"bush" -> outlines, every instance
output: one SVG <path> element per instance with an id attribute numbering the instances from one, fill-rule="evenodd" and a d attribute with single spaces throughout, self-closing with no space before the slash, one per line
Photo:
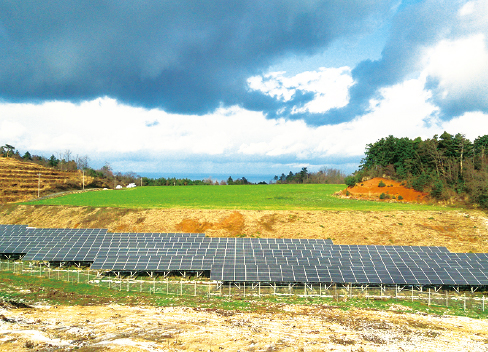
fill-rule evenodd
<path id="1" fill-rule="evenodd" d="M 349 176 L 345 177 L 344 181 L 347 186 L 350 187 L 354 187 L 357 182 L 357 181 L 356 177 L 351 175 L 352 176 Z"/>
<path id="2" fill-rule="evenodd" d="M 398 197 L 398 200 L 403 200 L 403 198 L 400 194 Z"/>
<path id="3" fill-rule="evenodd" d="M 431 196 L 437 199 L 441 199 L 446 198 L 442 195 L 444 195 L 444 185 L 442 181 L 438 180 L 438 181 L 434 183 L 433 188 L 432 186 Z"/>
<path id="4" fill-rule="evenodd" d="M 387 185 L 382 181 L 380 181 L 378 185 L 378 187 L 384 187 Z"/>
<path id="5" fill-rule="evenodd" d="M 422 174 L 416 178 L 412 181 L 412 186 L 414 190 L 422 192 L 427 185 L 431 182 L 431 179 L 429 175 L 426 174 Z"/>
<path id="6" fill-rule="evenodd" d="M 390 197 L 386 194 L 384 193 L 381 193 L 379 197 L 379 199 L 386 199 Z"/>

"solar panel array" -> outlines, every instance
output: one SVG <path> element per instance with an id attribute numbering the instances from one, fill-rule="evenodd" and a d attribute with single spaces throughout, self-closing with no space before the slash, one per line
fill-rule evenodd
<path id="1" fill-rule="evenodd" d="M 209 271 L 211 279 L 220 281 L 245 282 L 325 283 L 422 285 L 479 286 L 488 285 L 488 253 L 451 253 L 444 247 L 355 245 L 334 245 L 331 240 L 317 239 L 210 238 L 202 234 L 178 233 L 109 233 L 104 229 L 38 229 L 17 225 L 0 225 L 0 255 L 24 255 L 23 260 L 58 262 L 90 262 L 93 270 L 167 272 Z"/>

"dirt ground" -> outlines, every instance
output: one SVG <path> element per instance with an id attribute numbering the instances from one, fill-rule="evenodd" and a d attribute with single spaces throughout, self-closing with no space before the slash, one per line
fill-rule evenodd
<path id="1" fill-rule="evenodd" d="M 124 209 L 54 206 L 0 205 L 0 224 L 23 224 L 36 227 L 87 228 L 105 228 L 113 232 L 205 232 L 207 236 L 220 237 L 233 236 L 271 238 L 331 238 L 336 244 L 418 245 L 429 246 L 445 246 L 453 252 L 488 252 L 488 214 L 478 210 L 414 211 L 369 212 L 353 211 L 272 211 L 168 209 Z"/>
<path id="2" fill-rule="evenodd" d="M 406 188 L 404 183 L 384 178 L 372 178 L 374 179 L 358 183 L 353 187 L 349 187 L 341 193 L 345 195 L 347 191 L 349 194 L 348 198 L 375 200 L 379 200 L 379 196 L 383 193 L 385 196 L 383 201 L 414 202 L 424 203 L 428 197 L 428 193 L 416 191 L 412 188 Z"/>
<path id="3" fill-rule="evenodd" d="M 18 309 L 0 308 L 0 351 L 70 351 L 74 349 L 81 351 L 468 351 L 488 351 L 488 321 L 457 317 L 427 315 L 405 310 L 410 308 L 392 305 L 389 311 L 370 311 L 358 309 L 343 311 L 333 307 L 321 306 L 283 306 L 279 311 L 252 313 L 192 308 L 174 308 L 132 307 L 110 305 L 85 307 L 73 306 L 40 306 L 28 309 Z"/>

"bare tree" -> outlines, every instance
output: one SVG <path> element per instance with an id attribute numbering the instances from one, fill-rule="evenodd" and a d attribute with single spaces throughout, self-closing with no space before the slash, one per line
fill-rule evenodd
<path id="1" fill-rule="evenodd" d="M 89 157 L 86 155 L 81 156 L 77 155 L 76 154 L 75 160 L 77 167 L 80 170 L 88 168 L 88 163 Z"/>
<path id="2" fill-rule="evenodd" d="M 66 162 L 69 162 L 71 159 L 72 152 L 68 149 L 66 150 L 65 150 L 64 154 L 64 158 Z"/>

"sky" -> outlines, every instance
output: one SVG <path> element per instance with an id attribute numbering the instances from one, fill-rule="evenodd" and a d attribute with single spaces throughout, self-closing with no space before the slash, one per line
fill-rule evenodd
<path id="1" fill-rule="evenodd" d="M 44 156 L 61 155 L 69 150 L 73 156 L 88 155 L 90 167 L 99 168 L 108 163 L 118 172 L 177 174 L 279 175 L 307 167 L 310 172 L 325 167 L 340 169 L 347 174 L 357 170 L 367 145 L 387 136 L 431 138 L 446 131 L 452 134 L 461 133 L 471 140 L 488 133 L 488 0 L 408 0 L 358 0 L 316 1 L 312 0 L 224 1 L 163 1 L 101 0 L 94 2 L 71 0 L 32 1 L 0 0 L 0 145 L 11 144 L 20 151 Z"/>

